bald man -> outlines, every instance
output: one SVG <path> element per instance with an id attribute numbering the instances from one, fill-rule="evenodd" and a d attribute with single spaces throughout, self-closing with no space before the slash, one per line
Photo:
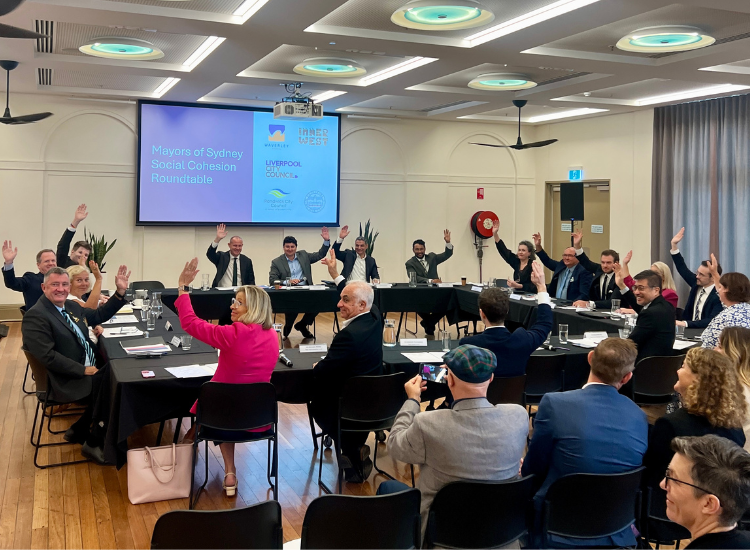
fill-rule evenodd
<path id="1" fill-rule="evenodd" d="M 573 247 L 566 248 L 563 253 L 562 260 L 558 262 L 551 259 L 542 248 L 540 233 L 534 233 L 533 238 L 537 257 L 553 274 L 551 281 L 547 286 L 549 295 L 559 300 L 570 301 L 589 301 L 589 293 L 593 278 L 592 274 L 580 265 Z"/>

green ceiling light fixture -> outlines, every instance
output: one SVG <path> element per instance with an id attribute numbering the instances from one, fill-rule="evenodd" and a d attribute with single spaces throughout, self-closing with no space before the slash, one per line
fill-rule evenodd
<path id="1" fill-rule="evenodd" d="M 305 59 L 294 67 L 293 71 L 300 75 L 332 78 L 345 78 L 358 77 L 366 74 L 366 69 L 354 61 L 342 58 L 320 57 Z"/>
<path id="2" fill-rule="evenodd" d="M 617 48 L 625 51 L 641 53 L 663 53 L 688 51 L 710 46 L 715 42 L 715 38 L 704 33 L 701 29 L 690 26 L 676 25 L 678 26 L 658 26 L 639 29 L 620 39 L 616 44 Z"/>
<path id="3" fill-rule="evenodd" d="M 394 24 L 411 29 L 433 31 L 451 31 L 472 28 L 487 24 L 494 20 L 494 14 L 490 10 L 474 0 L 412 0 L 395 11 L 390 18 Z"/>
<path id="4" fill-rule="evenodd" d="M 468 87 L 475 89 L 489 91 L 509 91 L 529 89 L 537 86 L 537 82 L 532 81 L 526 75 L 513 73 L 491 73 L 478 76 L 469 82 Z"/>
<path id="5" fill-rule="evenodd" d="M 85 44 L 79 47 L 79 52 L 92 56 L 110 59 L 147 60 L 159 59 L 164 57 L 164 52 L 148 41 L 138 39 L 119 37 L 98 37 L 92 39 Z"/>

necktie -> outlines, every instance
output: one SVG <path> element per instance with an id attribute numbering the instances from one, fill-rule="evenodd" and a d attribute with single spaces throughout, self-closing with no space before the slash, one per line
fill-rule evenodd
<path id="1" fill-rule="evenodd" d="M 556 298 L 561 299 L 567 299 L 567 288 L 570 276 L 570 270 L 568 267 L 562 274 L 558 282 L 558 286 L 556 294 Z"/>
<path id="2" fill-rule="evenodd" d="M 96 364 L 95 356 L 93 350 L 86 339 L 82 335 L 71 318 L 67 311 L 63 310 L 62 314 L 68 325 L 72 328 L 74 333 L 77 337 L 79 342 L 85 350 L 86 356 L 91 366 L 95 366 Z"/>
<path id="3" fill-rule="evenodd" d="M 606 274 L 602 277 L 601 298 L 603 301 L 606 297 L 606 292 L 608 288 L 611 275 L 612 274 Z"/>
<path id="4" fill-rule="evenodd" d="M 423 267 L 425 271 L 426 274 L 428 270 L 428 265 L 425 259 L 423 257 L 420 261 L 420 262 Z"/>
<path id="5" fill-rule="evenodd" d="M 237 286 L 238 282 L 237 277 L 237 259 L 238 258 L 234 257 L 233 262 L 232 286 Z"/>
<path id="6" fill-rule="evenodd" d="M 700 293 L 694 309 L 694 313 L 693 318 L 694 321 L 700 320 L 700 309 L 699 309 L 705 294 L 705 288 L 703 288 Z"/>

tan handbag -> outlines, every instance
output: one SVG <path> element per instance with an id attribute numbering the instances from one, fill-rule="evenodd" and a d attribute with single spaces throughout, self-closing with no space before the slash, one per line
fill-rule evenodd
<path id="1" fill-rule="evenodd" d="M 188 497 L 190 493 L 192 458 L 192 444 L 174 444 L 167 446 L 138 449 L 132 449 L 127 452 L 127 458 L 128 498 L 132 504 L 137 504 Z"/>

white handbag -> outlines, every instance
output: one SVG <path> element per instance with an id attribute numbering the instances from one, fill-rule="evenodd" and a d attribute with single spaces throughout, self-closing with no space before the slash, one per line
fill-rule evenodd
<path id="1" fill-rule="evenodd" d="M 139 449 L 131 449 L 127 453 L 128 498 L 132 504 L 137 504 L 188 497 L 190 492 L 192 461 L 192 444 L 173 445 Z"/>

